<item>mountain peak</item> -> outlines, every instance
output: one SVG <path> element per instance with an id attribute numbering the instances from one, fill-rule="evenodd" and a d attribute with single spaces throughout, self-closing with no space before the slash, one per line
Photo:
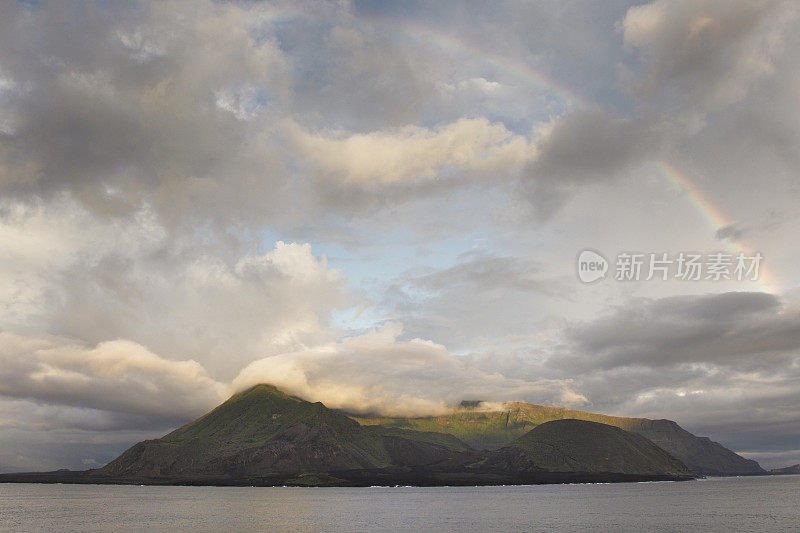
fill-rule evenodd
<path id="1" fill-rule="evenodd" d="M 209 413 L 161 438 L 138 443 L 96 473 L 102 476 L 130 479 L 166 479 L 239 478 L 277 474 L 384 468 L 393 464 L 404 465 L 431 462 L 456 456 L 470 447 L 448 435 L 366 429 L 350 417 L 328 408 L 321 402 L 312 403 L 285 393 L 270 384 L 258 384 L 235 394 Z"/>
<path id="2" fill-rule="evenodd" d="M 260 383 L 252 386 L 237 393 L 230 397 L 227 401 L 231 401 L 255 395 L 272 396 L 276 396 L 284 399 L 298 401 L 304 401 L 299 398 L 290 395 L 282 391 L 273 385 L 266 383 Z"/>

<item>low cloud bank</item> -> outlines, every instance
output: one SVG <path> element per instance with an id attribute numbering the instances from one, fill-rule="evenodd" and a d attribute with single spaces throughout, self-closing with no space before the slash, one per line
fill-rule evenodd
<path id="1" fill-rule="evenodd" d="M 193 360 L 171 361 L 158 356 L 139 344 L 124 340 L 107 341 L 88 348 L 60 339 L 38 339 L 0 332 L 0 395 L 16 398 L 30 399 L 45 403 L 76 406 L 106 411 L 170 418 L 198 415 L 225 399 L 227 387 L 209 377 L 202 365 Z"/>
<path id="2" fill-rule="evenodd" d="M 587 399 L 572 389 L 572 380 L 550 379 L 518 379 L 471 364 L 471 358 L 452 355 L 443 345 L 420 339 L 398 340 L 403 326 L 390 322 L 381 329 L 327 346 L 265 358 L 250 364 L 233 381 L 234 389 L 239 390 L 258 383 L 271 383 L 285 391 L 311 401 L 323 401 L 328 407 L 363 413 L 378 413 L 390 416 L 420 416 L 441 414 L 451 411 L 464 399 L 477 399 L 499 401 L 524 400 L 574 406 L 588 403 Z"/>

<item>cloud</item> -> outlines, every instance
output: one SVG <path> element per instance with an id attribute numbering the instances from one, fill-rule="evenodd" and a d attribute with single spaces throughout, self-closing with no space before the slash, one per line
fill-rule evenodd
<path id="1" fill-rule="evenodd" d="M 718 240 L 724 240 L 737 241 L 742 239 L 747 232 L 745 229 L 734 223 L 721 227 L 717 230 L 715 235 Z"/>
<path id="2" fill-rule="evenodd" d="M 539 129 L 540 136 L 536 140 L 536 157 L 527 163 L 521 175 L 519 190 L 535 209 L 538 220 L 547 220 L 554 216 L 583 184 L 595 182 L 609 183 L 617 180 L 633 166 L 641 163 L 658 152 L 666 140 L 657 122 L 650 119 L 625 117 L 602 109 L 590 108 L 571 111 L 550 121 Z"/>
<path id="3" fill-rule="evenodd" d="M 280 38 L 291 50 L 294 61 L 293 96 L 291 107 L 294 116 L 306 120 L 312 116 L 315 123 L 361 131 L 367 131 L 389 127 L 401 127 L 416 121 L 431 98 L 435 96 L 436 73 L 442 69 L 442 59 L 435 54 L 425 55 L 411 53 L 402 46 L 394 32 L 367 24 L 358 24 L 351 11 L 357 7 L 348 3 L 323 5 L 315 3 L 307 8 L 310 16 L 295 19 L 292 33 L 283 33 Z"/>
<path id="4" fill-rule="evenodd" d="M 776 296 L 765 293 L 733 292 L 702 296 L 680 296 L 630 302 L 609 315 L 590 322 L 574 325 L 567 334 L 575 343 L 575 353 L 564 360 L 584 368 L 609 368 L 628 365 L 667 366 L 684 362 L 735 365 L 758 360 L 764 363 L 785 360 L 794 351 L 800 348 L 800 313 L 795 309 L 784 309 Z"/>
<path id="5" fill-rule="evenodd" d="M 8 397 L 28 399 L 44 402 L 167 419 L 196 416 L 212 408 L 225 398 L 227 391 L 224 385 L 210 378 L 200 364 L 194 361 L 171 361 L 158 356 L 140 345 L 126 340 L 106 341 L 94 347 L 86 347 L 68 343 L 60 339 L 37 339 L 0 332 L 0 394 Z"/>
<path id="6" fill-rule="evenodd" d="M 37 399 L 29 400 L 2 396 L 0 403 L 0 472 L 25 471 L 47 471 L 65 468 L 80 470 L 102 465 L 116 457 L 133 443 L 165 434 L 186 421 L 186 413 L 170 417 L 160 413 L 148 414 L 135 414 L 44 402 Z"/>
<path id="7" fill-rule="evenodd" d="M 234 389 L 240 390 L 257 383 L 267 382 L 310 401 L 323 401 L 328 407 L 363 413 L 380 413 L 391 416 L 417 416 L 441 414 L 450 411 L 463 399 L 490 399 L 499 401 L 521 399 L 575 406 L 585 403 L 585 399 L 573 390 L 570 380 L 542 379 L 524 380 L 471 366 L 469 359 L 452 356 L 444 346 L 420 339 L 397 341 L 402 329 L 398 323 L 388 323 L 381 329 L 356 337 L 351 337 L 333 345 L 270 357 L 251 363 L 233 381 Z"/>
<path id="8" fill-rule="evenodd" d="M 679 99 L 690 105 L 717 107 L 735 102 L 743 98 L 755 81 L 774 72 L 773 57 L 781 45 L 781 34 L 793 9 L 790 3 L 767 0 L 732 4 L 723 0 L 690 0 L 672 1 L 659 0 L 647 4 L 630 8 L 621 24 L 625 46 L 640 52 L 646 71 L 638 89 L 643 93 L 651 96 L 657 93 L 668 99 Z"/>
<path id="9" fill-rule="evenodd" d="M 622 117 L 597 108 L 573 111 L 546 126 L 537 142 L 537 158 L 530 163 L 529 172 L 536 179 L 552 182 L 579 182 L 589 178 L 611 180 L 628 166 L 641 161 L 654 153 L 663 140 L 657 125 L 644 119 Z"/>
<path id="10" fill-rule="evenodd" d="M 559 300 L 566 298 L 569 291 L 564 282 L 542 272 L 542 265 L 532 259 L 512 256 L 497 256 L 472 253 L 461 256 L 456 264 L 446 268 L 407 272 L 387 286 L 382 305 L 389 310 L 390 315 L 402 321 L 409 334 L 426 338 L 433 337 L 455 350 L 498 350 L 505 346 L 539 341 L 543 322 Z"/>
<path id="11" fill-rule="evenodd" d="M 596 183 L 616 183 L 647 162 L 664 158 L 708 127 L 708 112 L 742 100 L 759 80 L 773 76 L 780 60 L 789 23 L 795 18 L 795 10 L 788 3 L 773 1 L 755 2 L 733 6 L 725 1 L 703 1 L 657 2 L 629 8 L 620 26 L 626 48 L 639 53 L 640 64 L 634 69 L 621 62 L 618 66 L 624 73 L 622 85 L 631 89 L 637 99 L 621 108 L 599 105 L 570 110 L 537 128 L 536 157 L 528 161 L 522 174 L 518 189 L 534 208 L 534 217 L 541 221 L 550 220 L 574 196 L 587 186 Z"/>
<path id="12" fill-rule="evenodd" d="M 197 359 L 216 377 L 229 379 L 247 363 L 273 353 L 324 342 L 334 334 L 329 328 L 330 315 L 335 309 L 348 307 L 352 301 L 341 273 L 328 267 L 326 258 L 314 256 L 309 244 L 276 242 L 273 249 L 262 252 L 236 242 L 172 240 L 151 211 L 141 210 L 132 220 L 121 219 L 110 225 L 96 218 L 78 204 L 64 199 L 56 206 L 45 204 L 33 207 L 15 202 L 6 203 L 5 217 L 0 217 L 0 287 L 4 288 L 0 316 L 5 329 L 36 334 L 44 331 L 94 344 L 111 339 L 130 339 L 172 359 Z"/>
<path id="13" fill-rule="evenodd" d="M 321 341 L 328 335 L 327 325 L 331 311 L 349 304 L 344 280 L 337 271 L 328 271 L 325 259 L 314 257 L 309 246 L 278 241 L 273 250 L 262 254 L 246 254 L 231 263 L 222 257 L 200 252 L 176 262 L 155 260 L 155 264 L 142 266 L 110 256 L 93 265 L 78 264 L 78 271 L 67 272 L 76 284 L 65 288 L 61 305 L 57 306 L 50 322 L 59 331 L 75 334 L 82 338 L 111 334 L 140 340 L 171 356 L 196 356 L 218 376 L 229 377 L 248 362 L 270 353 Z M 119 297 L 122 289 L 133 292 L 127 303 Z M 165 339 L 164 330 L 171 331 Z"/>
<path id="14" fill-rule="evenodd" d="M 0 74 L 3 90 L 0 106 L 0 194 L 26 201 L 51 200 L 65 192 L 99 217 L 131 217 L 148 208 L 170 233 L 191 233 L 199 224 L 221 233 L 265 226 L 324 232 L 336 215 L 371 214 L 376 198 L 351 198 L 354 189 L 414 185 L 415 195 L 401 189 L 379 200 L 395 204 L 483 181 L 496 185 L 514 176 L 533 153 L 529 140 L 496 120 L 492 121 L 461 105 L 425 126 L 413 124 L 421 113 L 441 107 L 441 84 L 493 86 L 498 82 L 481 78 L 452 79 L 441 71 L 448 58 L 439 53 L 429 60 L 378 31 L 352 27 L 354 21 L 346 8 L 315 6 L 329 15 L 331 24 L 318 24 L 304 6 L 278 7 L 260 3 L 170 2 L 81 6 L 75 10 L 56 4 L 46 6 L 5 5 L 0 31 Z M 298 33 L 320 35 L 319 39 L 299 39 L 274 20 L 285 15 Z M 319 177 L 348 185 L 344 189 L 319 182 Z M 448 187 L 417 187 L 442 180 Z M 44 27 L 47 39 L 32 39 Z"/>
<path id="15" fill-rule="evenodd" d="M 306 159 L 310 160 L 318 172 L 355 186 L 388 185 L 400 183 L 445 179 L 447 174 L 480 173 L 496 177 L 518 168 L 532 156 L 532 150 L 525 138 L 510 132 L 501 124 L 493 124 L 484 118 L 464 119 L 432 129 L 416 126 L 407 126 L 393 131 L 380 131 L 363 134 L 342 132 L 310 133 L 293 124 L 288 125 L 295 144 Z"/>
<path id="16" fill-rule="evenodd" d="M 738 452 L 792 450 L 800 434 L 800 414 L 796 407 L 798 372 L 798 364 L 789 362 L 779 365 L 756 362 L 750 367 L 735 368 L 713 364 L 678 364 L 671 367 L 601 370 L 576 379 L 581 382 L 581 389 L 600 411 L 653 418 L 669 418 L 677 421 L 688 430 L 696 434 L 709 436 Z M 767 468 L 780 466 L 780 458 L 776 457 L 761 464 Z"/>
<path id="17" fill-rule="evenodd" d="M 0 66 L 13 88 L 3 91 L 2 108 L 9 111 L 8 125 L 0 140 L 0 193 L 24 198 L 47 197 L 66 191 L 97 215 L 126 216 L 147 205 L 154 208 L 161 219 L 175 225 L 190 219 L 195 222 L 231 214 L 236 201 L 242 217 L 258 215 L 254 203 L 235 190 L 247 188 L 264 210 L 272 181 L 281 175 L 271 147 L 256 139 L 264 128 L 241 118 L 272 101 L 286 100 L 288 90 L 284 56 L 273 40 L 257 38 L 258 25 L 269 12 L 268 6 L 172 1 L 158 3 L 71 6 L 59 3 L 46 5 L 6 4 L 0 25 Z M 259 184 L 252 177 L 258 171 L 272 177 Z"/>

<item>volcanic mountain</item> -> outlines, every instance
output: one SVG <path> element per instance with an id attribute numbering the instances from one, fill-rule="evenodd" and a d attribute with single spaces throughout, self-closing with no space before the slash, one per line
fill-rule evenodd
<path id="1" fill-rule="evenodd" d="M 340 412 L 287 394 L 269 385 L 258 385 L 236 394 L 206 415 L 160 438 L 137 443 L 102 468 L 80 472 L 2 475 L 0 481 L 95 483 L 254 485 L 462 485 L 665 480 L 690 479 L 695 475 L 678 459 L 641 436 L 607 424 L 577 420 L 558 420 L 532 426 L 499 450 L 477 450 L 450 433 L 377 425 L 364 425 Z"/>
<path id="2" fill-rule="evenodd" d="M 576 419 L 611 425 L 645 437 L 681 461 L 696 473 L 704 475 L 750 475 L 766 473 L 756 461 L 746 459 L 706 437 L 698 437 L 687 431 L 671 420 L 657 420 L 611 416 L 568 409 L 515 402 L 504 404 L 501 409 L 493 410 L 482 408 L 481 402 L 473 402 L 452 413 L 440 416 L 413 418 L 392 418 L 372 416 L 354 416 L 360 424 L 449 433 L 477 449 L 497 449 L 511 444 L 514 440 L 541 424 L 559 419 Z"/>
<path id="3" fill-rule="evenodd" d="M 139 442 L 103 468 L 92 472 L 96 475 L 124 479 L 165 479 L 242 478 L 281 474 L 296 474 L 430 464 L 471 449 L 452 435 L 378 427 L 364 427 L 345 415 L 327 408 L 321 403 L 311 403 L 289 395 L 269 385 L 258 385 L 233 396 L 211 412 L 159 439 Z"/>

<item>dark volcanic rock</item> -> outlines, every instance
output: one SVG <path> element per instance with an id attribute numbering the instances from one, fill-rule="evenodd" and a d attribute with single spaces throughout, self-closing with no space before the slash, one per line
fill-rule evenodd
<path id="1" fill-rule="evenodd" d="M 494 451 L 486 452 L 482 460 L 472 467 L 519 472 L 584 472 L 641 475 L 692 476 L 693 472 L 682 463 L 644 437 L 607 424 L 569 419 L 564 419 L 541 424 L 518 439 L 510 446 Z"/>
<path id="2" fill-rule="evenodd" d="M 749 475 L 766 473 L 756 461 L 744 458 L 707 437 L 698 437 L 687 431 L 671 420 L 658 420 L 638 419 L 637 423 L 631 425 L 628 430 L 646 437 L 654 443 L 682 461 L 692 470 L 703 475 Z"/>
<path id="3" fill-rule="evenodd" d="M 769 472 L 774 475 L 787 475 L 800 474 L 800 464 L 796 464 L 788 467 L 773 469 Z"/>

